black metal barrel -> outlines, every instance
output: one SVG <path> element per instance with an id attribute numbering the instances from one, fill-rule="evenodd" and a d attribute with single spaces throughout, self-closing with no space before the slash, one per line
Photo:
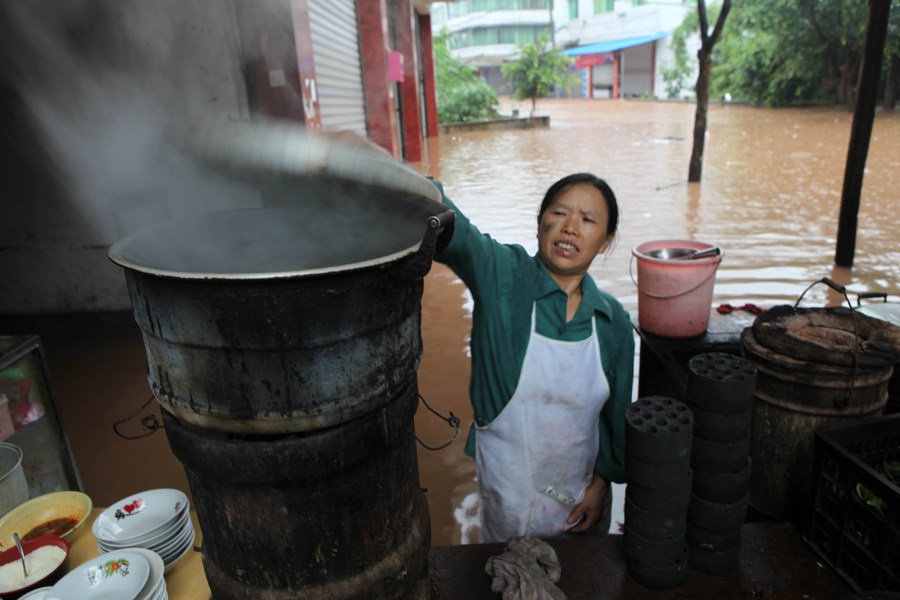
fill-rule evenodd
<path id="1" fill-rule="evenodd" d="M 141 329 L 149 365 L 149 383 L 161 406 L 180 419 L 197 426 L 235 433 L 280 434 L 331 426 L 362 415 L 390 401 L 414 376 L 421 356 L 420 309 L 422 278 L 430 267 L 435 228 L 418 252 L 388 265 L 307 276 L 260 279 L 176 278 L 133 270 L 125 271 L 135 317 Z"/>
<path id="2" fill-rule="evenodd" d="M 775 307 L 741 333 L 741 351 L 743 356 L 754 364 L 758 372 L 752 418 L 750 506 L 772 518 L 791 520 L 803 528 L 809 515 L 813 479 L 814 433 L 819 429 L 881 414 L 887 402 L 887 390 L 892 371 L 891 359 L 865 350 L 861 337 L 864 317 L 843 309 L 801 309 Z M 781 323 L 808 315 L 822 319 L 824 324 L 793 329 Z M 814 345 L 807 339 L 822 339 L 828 342 Z M 820 335 L 818 330 L 826 331 L 831 336 Z"/>
<path id="3" fill-rule="evenodd" d="M 203 535 L 203 563 L 210 587 L 216 600 L 280 599 L 402 599 L 427 597 L 427 553 L 430 546 L 429 517 L 425 497 L 419 485 L 412 421 L 418 399 L 414 380 L 403 393 L 383 407 L 339 426 L 272 438 L 254 439 L 193 427 L 163 412 L 170 447 L 185 467 Z"/>

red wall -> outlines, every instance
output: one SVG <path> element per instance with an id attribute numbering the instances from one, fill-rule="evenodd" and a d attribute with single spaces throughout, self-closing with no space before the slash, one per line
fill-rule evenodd
<path id="1" fill-rule="evenodd" d="M 359 30 L 359 41 L 362 63 L 368 137 L 375 143 L 384 148 L 394 156 L 399 158 L 399 145 L 393 89 L 394 84 L 388 81 L 387 64 L 387 53 L 390 47 L 389 42 L 388 15 L 386 0 L 357 0 L 357 15 Z"/>

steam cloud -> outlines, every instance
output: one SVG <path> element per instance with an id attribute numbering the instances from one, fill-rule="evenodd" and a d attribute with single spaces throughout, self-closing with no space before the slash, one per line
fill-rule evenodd
<path id="1" fill-rule="evenodd" d="M 188 131 L 196 121 L 250 119 L 250 110 L 242 69 L 253 58 L 242 54 L 242 40 L 275 65 L 285 45 L 291 25 L 288 0 L 240 3 L 206 0 L 38 0 L 0 3 L 0 43 L 5 57 L 0 75 L 0 98 L 12 117 L 2 136 L 2 146 L 22 168 L 7 178 L 20 202 L 0 227 L 3 243 L 17 251 L 30 246 L 53 244 L 62 251 L 93 252 L 95 264 L 119 285 L 122 279 L 105 257 L 106 249 L 117 239 L 162 222 L 186 223 L 200 213 L 272 204 L 256 190 L 196 166 L 170 145 L 170 133 Z M 353 208 L 358 199 L 344 193 L 331 201 L 341 203 L 342 217 L 326 219 L 315 231 L 322 239 L 309 240 L 280 255 L 268 247 L 258 260 L 242 255 L 244 268 L 287 268 L 286 255 L 294 258 L 299 269 L 325 264 L 329 257 L 356 261 L 367 253 L 360 245 L 396 250 L 407 245 L 409 238 L 392 223 L 363 222 L 361 215 L 378 218 L 371 206 Z M 148 249 L 166 267 L 191 266 L 184 254 L 163 257 L 163 247 Z M 419 210 L 413 210 L 400 219 L 416 228 L 413 240 L 425 229 Z M 320 196 L 306 203 L 325 211 L 321 186 L 310 185 L 309 195 Z M 198 267 L 210 271 L 218 260 L 208 246 Z M 199 229 L 184 242 L 204 246 Z M 284 238 L 300 238 L 279 227 Z M 253 252 L 252 244 L 242 244 L 244 254 Z"/>

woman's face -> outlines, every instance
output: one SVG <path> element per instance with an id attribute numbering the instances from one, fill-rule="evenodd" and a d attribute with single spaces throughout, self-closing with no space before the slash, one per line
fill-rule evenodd
<path id="1" fill-rule="evenodd" d="M 595 256 L 606 249 L 611 241 L 607 236 L 608 208 L 603 194 L 594 186 L 586 183 L 578 183 L 561 192 L 552 202 L 541 217 L 539 224 L 538 243 L 540 256 L 552 274 L 563 276 L 583 276 L 587 271 Z"/>

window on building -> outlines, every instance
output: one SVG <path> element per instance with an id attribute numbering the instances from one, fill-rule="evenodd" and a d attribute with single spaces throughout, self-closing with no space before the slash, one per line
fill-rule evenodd
<path id="1" fill-rule="evenodd" d="M 450 49 L 458 49 L 473 46 L 504 44 L 523 45 L 532 43 L 540 39 L 541 34 L 549 35 L 549 26 L 509 26 L 507 27 L 495 27 L 481 28 L 459 31 L 451 35 Z"/>
<path id="2" fill-rule="evenodd" d="M 476 12 L 487 12 L 499 10 L 545 10 L 550 8 L 551 0 L 457 0 L 447 3 L 447 11 L 450 18 L 462 16 Z"/>
<path id="3" fill-rule="evenodd" d="M 568 15 L 570 20 L 578 19 L 578 0 L 568 0 Z"/>
<path id="4" fill-rule="evenodd" d="M 594 14 L 600 14 L 608 12 L 612 12 L 614 9 L 614 0 L 594 0 Z"/>

